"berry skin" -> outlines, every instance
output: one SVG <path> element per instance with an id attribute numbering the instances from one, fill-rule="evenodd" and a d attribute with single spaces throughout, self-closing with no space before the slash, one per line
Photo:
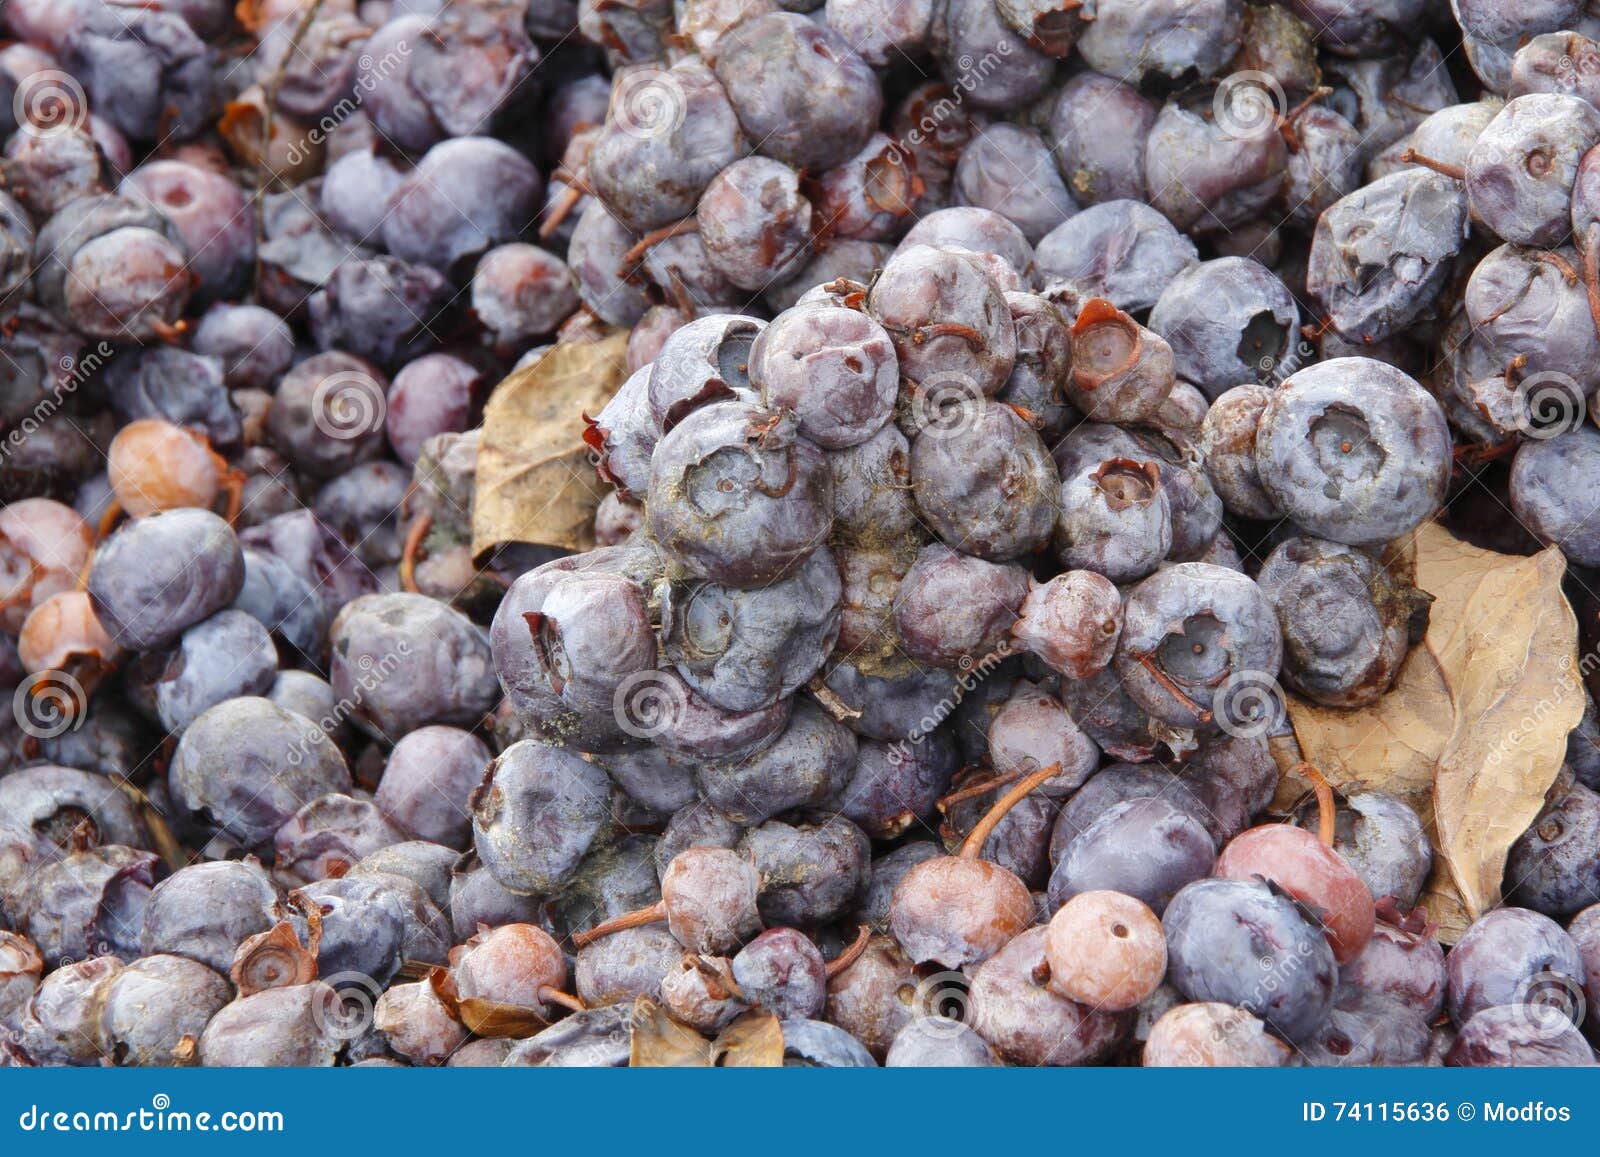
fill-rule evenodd
<path id="1" fill-rule="evenodd" d="M 1347 861 L 1333 849 L 1322 844 L 1312 832 L 1286 824 L 1267 824 L 1245 831 L 1228 843 L 1217 859 L 1215 874 L 1222 878 L 1243 880 L 1264 879 L 1321 914 L 1336 960 L 1341 964 L 1357 958 L 1371 937 L 1375 920 L 1372 894 Z"/>
<path id="2" fill-rule="evenodd" d="M 1569 559 L 1582 566 L 1600 565 L 1600 518 L 1581 497 L 1595 463 L 1600 462 L 1600 432 L 1588 425 L 1547 440 L 1531 439 L 1522 444 L 1513 463 L 1510 490 L 1512 507 L 1519 521 L 1543 541 L 1558 545 Z"/>
<path id="3" fill-rule="evenodd" d="M 1262 414 L 1255 451 L 1262 484 L 1281 510 L 1309 533 L 1353 546 L 1376 545 L 1407 533 L 1434 515 L 1443 503 L 1452 465 L 1451 437 L 1444 414 L 1435 398 L 1403 372 L 1369 358 L 1335 358 L 1298 371 L 1276 391 Z"/>
<path id="4" fill-rule="evenodd" d="M 1079 209 L 1052 162 L 1049 149 L 1037 130 L 1001 122 L 980 129 L 959 160 L 954 173 L 954 195 L 960 203 L 991 209 L 1015 223 L 1031 243 L 1036 243 Z"/>
<path id="5" fill-rule="evenodd" d="M 756 587 L 779 578 L 826 540 L 831 522 L 832 487 L 823 452 L 799 435 L 794 417 L 737 400 L 707 405 L 691 413 L 661 439 L 651 463 L 647 523 L 653 535 L 690 572 L 733 586 Z"/>
<path id="6" fill-rule="evenodd" d="M 884 1059 L 884 1067 L 917 1067 L 940 1068 L 963 1067 L 997 1067 L 1002 1064 L 995 1052 L 983 1038 L 962 1022 L 941 1016 L 924 1016 L 912 1019 L 896 1035 Z"/>
<path id="7" fill-rule="evenodd" d="M 1196 72 L 1201 79 L 1218 74 L 1239 43 L 1244 5 L 1234 0 L 1206 0 L 1194 5 L 1165 0 L 1102 0 L 1079 39 L 1078 48 L 1091 69 L 1134 84 L 1152 76 L 1175 79 Z"/>
<path id="8" fill-rule="evenodd" d="M 1340 982 L 1345 989 L 1358 989 L 1417 1010 L 1426 1022 L 1433 1022 L 1443 1010 L 1447 985 L 1444 952 L 1433 936 L 1425 931 L 1408 931 L 1381 920 L 1376 924 L 1373 936 L 1361 954 L 1340 968 Z"/>
<path id="9" fill-rule="evenodd" d="M 491 756 L 488 747 L 473 734 L 450 726 L 425 726 L 402 736 L 390 753 L 373 799 L 388 821 L 420 838 L 456 848 L 465 847 L 470 834 L 471 818 L 467 802 L 473 788 L 480 783 Z"/>
<path id="10" fill-rule="evenodd" d="M 1262 592 L 1275 607 L 1284 642 L 1284 680 L 1316 702 L 1335 707 L 1356 707 L 1373 702 L 1390 688 L 1408 652 L 1419 614 L 1425 612 L 1429 597 L 1402 584 L 1397 577 L 1370 556 L 1351 547 L 1299 536 L 1281 542 L 1266 559 L 1257 580 Z"/>
<path id="11" fill-rule="evenodd" d="M 1055 60 L 1031 44 L 1026 37 L 1004 22 L 996 4 L 983 0 L 949 0 L 935 16 L 933 41 L 934 53 L 946 82 L 962 92 L 958 100 L 969 101 L 978 108 L 1002 113 L 1031 104 L 1047 92 L 1055 71 Z M 1004 60 L 1003 67 L 973 68 L 971 62 Z"/>
<path id="12" fill-rule="evenodd" d="M 1171 98 L 1155 119 L 1145 145 L 1145 167 L 1150 203 L 1180 228 L 1203 234 L 1229 231 L 1254 219 L 1279 196 L 1287 176 L 1287 148 L 1281 135 L 1272 131 L 1253 135 L 1230 132 L 1226 123 L 1213 117 L 1214 95 L 1202 90 L 1191 96 Z"/>
<path id="13" fill-rule="evenodd" d="M 747 135 L 761 153 L 796 168 L 818 171 L 845 163 L 866 144 L 882 113 L 882 93 L 876 76 L 840 35 L 824 25 L 792 12 L 772 12 L 741 21 L 718 41 L 714 68 Z"/>
<path id="14" fill-rule="evenodd" d="M 822 1013 L 826 995 L 826 965 L 820 951 L 809 937 L 791 928 L 774 928 L 761 933 L 738 951 L 731 961 L 731 973 L 750 1004 L 765 1009 L 782 1020 L 816 1018 Z"/>
<path id="15" fill-rule="evenodd" d="M 740 824 L 755 824 L 800 807 L 824 805 L 842 794 L 856 766 L 857 741 L 853 733 L 810 702 L 799 703 L 786 729 L 773 744 L 740 761 L 708 761 L 699 766 L 696 777 L 706 801 Z"/>
<path id="16" fill-rule="evenodd" d="M 1334 849 L 1347 861 L 1377 900 L 1392 896 L 1405 912 L 1416 906 L 1434 863 L 1433 849 L 1419 815 L 1401 799 L 1383 792 L 1362 790 L 1346 797 L 1336 816 Z M 1309 830 L 1317 825 L 1313 807 L 1309 807 L 1296 817 L 1296 822 Z"/>
<path id="17" fill-rule="evenodd" d="M 765 403 L 795 412 L 802 435 L 830 451 L 855 446 L 873 437 L 889 420 L 898 391 L 898 360 L 888 335 L 876 322 L 858 311 L 831 306 L 786 310 L 760 332 L 749 352 L 749 379 L 761 392 Z"/>
<path id="18" fill-rule="evenodd" d="M 244 194 L 233 180 L 223 174 L 181 161 L 151 161 L 134 170 L 119 186 L 121 195 L 157 209 L 171 224 L 192 256 L 189 267 L 197 279 L 197 297 L 209 302 L 237 295 L 250 279 L 255 256 L 255 242 Z"/>
<path id="19" fill-rule="evenodd" d="M 990 561 L 1001 561 L 1027 554 L 1045 544 L 1056 517 L 1055 502 L 1058 483 L 1054 464 L 1040 437 L 1010 407 L 974 398 L 946 408 L 940 419 L 923 429 L 912 442 L 909 462 L 912 490 L 925 524 L 942 539 L 965 553 Z"/>
<path id="20" fill-rule="evenodd" d="M 1098 891 L 1078 893 L 1053 915 L 1046 933 L 1045 954 L 1050 970 L 1047 986 L 1067 998 L 1096 1009 L 1114 1012 L 1133 1008 L 1158 987 L 1166 971 L 1166 944 L 1160 921 L 1148 907 L 1131 897 L 1116 892 Z"/>
<path id="21" fill-rule="evenodd" d="M 1539 1005 L 1528 1007 L 1509 1005 L 1487 1008 L 1473 1016 L 1462 1028 L 1445 1057 L 1445 1065 L 1452 1067 L 1529 1067 L 1536 1066 L 1587 1067 L 1595 1065 L 1593 1050 L 1570 1021 L 1559 1010 Z"/>
<path id="22" fill-rule="evenodd" d="M 1151 312 L 1149 327 L 1170 343 L 1177 374 L 1212 398 L 1244 381 L 1274 382 L 1298 364 L 1298 312 L 1293 297 L 1278 277 L 1257 261 L 1241 257 L 1224 257 L 1191 266 L 1172 280 Z"/>
<path id="23" fill-rule="evenodd" d="M 137 959 L 112 977 L 101 994 L 100 1031 L 112 1063 L 121 1066 L 176 1066 L 191 1063 L 199 1040 L 208 1021 L 233 999 L 233 991 L 225 977 L 198 963 L 178 956 L 155 955 Z"/>
<path id="24" fill-rule="evenodd" d="M 1300 1041 L 1314 1034 L 1333 1009 L 1338 967 L 1321 928 L 1309 922 L 1294 902 L 1260 882 L 1215 879 L 1197 881 L 1176 895 L 1163 917 L 1169 953 L 1169 980 L 1188 998 L 1201 1001 L 1218 1000 L 1256 1014 L 1289 1041 Z M 1268 971 L 1276 984 L 1263 984 L 1260 978 Z"/>
<path id="25" fill-rule="evenodd" d="M 1011 873 L 986 860 L 944 856 L 915 865 L 896 887 L 889 916 L 894 937 L 915 962 L 934 962 L 952 970 L 987 960 L 1012 942 L 1036 917 L 1035 905 L 1025 886 Z"/>
<path id="26" fill-rule="evenodd" d="M 241 943 L 249 937 L 269 930 L 276 921 L 277 891 L 265 871 L 256 862 L 209 861 L 181 868 L 155 886 L 145 910 L 141 930 L 141 946 L 145 957 L 168 954 L 186 957 L 225 975 Z"/>
<path id="27" fill-rule="evenodd" d="M 766 327 L 756 319 L 740 315 L 715 313 L 689 321 L 667 337 L 650 368 L 647 391 L 648 403 L 656 437 L 666 432 L 694 410 L 711 402 L 735 399 L 755 401 L 751 386 L 752 345 Z"/>

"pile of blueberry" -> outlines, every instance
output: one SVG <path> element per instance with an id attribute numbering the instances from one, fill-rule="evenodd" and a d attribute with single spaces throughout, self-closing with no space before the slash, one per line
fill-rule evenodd
<path id="1" fill-rule="evenodd" d="M 1295 754 L 1283 696 L 1358 713 L 1382 698 L 1427 627 L 1430 602 L 1391 550 L 1429 522 L 1510 554 L 1559 545 L 1580 619 L 1600 630 L 1600 159 L 1600 16 L 1569 0 L 253 0 L 7 0 L 0 21 L 0 605 L 0 1031 L 0 1065 L 628 1065 L 663 1016 L 710 1041 L 745 1018 L 776 1017 L 788 1065 L 1595 1065 L 1600 1001 L 1600 724 L 1591 700 L 1545 808 L 1512 849 L 1498 906 L 1446 950 L 1422 902 L 1436 861 L 1425 819 L 1393 794 L 1335 790 Z M 624 329 L 628 377 L 584 427 L 600 499 L 587 552 L 517 542 L 474 556 L 471 524 L 484 401 L 506 374 Z M 1286 800 L 1285 770 L 1316 791 Z"/>

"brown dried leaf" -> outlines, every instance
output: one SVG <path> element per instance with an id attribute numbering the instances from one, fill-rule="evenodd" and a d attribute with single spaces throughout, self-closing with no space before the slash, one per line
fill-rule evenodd
<path id="1" fill-rule="evenodd" d="M 711 1063 L 711 1045 L 698 1032 L 676 1021 L 654 999 L 641 995 L 636 1000 L 630 1020 L 631 1034 L 630 1067 L 709 1067 Z"/>
<path id="2" fill-rule="evenodd" d="M 782 1067 L 784 1059 L 784 1038 L 778 1018 L 764 1011 L 752 1010 L 741 1015 L 720 1032 L 711 1047 L 712 1065 L 720 1067 Z"/>
<path id="3" fill-rule="evenodd" d="M 502 544 L 517 542 L 581 551 L 594 547 L 593 518 L 607 487 L 595 475 L 583 437 L 583 414 L 596 415 L 626 378 L 626 333 L 617 333 L 597 342 L 560 343 L 533 365 L 510 375 L 497 386 L 486 407 L 478 458 L 472 516 L 472 554 L 481 563 L 486 554 Z"/>
<path id="4" fill-rule="evenodd" d="M 1424 901 L 1447 940 L 1497 901 L 1508 848 L 1536 816 L 1563 763 L 1567 734 L 1581 716 L 1583 702 L 1576 665 L 1577 622 L 1560 589 L 1566 561 L 1555 547 L 1528 558 L 1478 550 L 1430 523 L 1416 534 L 1416 584 L 1435 597 L 1426 639 L 1410 655 L 1393 690 L 1371 708 L 1336 712 L 1290 696 L 1290 715 L 1303 755 L 1340 789 L 1378 788 L 1400 795 L 1416 807 L 1433 829 L 1440 860 Z M 1276 800 L 1281 807 L 1301 795 L 1308 786 L 1287 776 Z"/>

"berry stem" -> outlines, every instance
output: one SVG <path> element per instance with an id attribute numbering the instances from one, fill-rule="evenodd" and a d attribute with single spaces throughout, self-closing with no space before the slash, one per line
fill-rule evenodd
<path id="1" fill-rule="evenodd" d="M 571 938 L 574 945 L 580 949 L 597 940 L 613 933 L 662 921 L 667 916 L 664 902 L 658 902 L 640 909 L 611 918 L 585 931 L 574 933 Z"/>
<path id="2" fill-rule="evenodd" d="M 655 229 L 643 235 L 622 257 L 623 267 L 618 270 L 618 276 L 625 276 L 641 261 L 651 248 L 662 242 L 681 235 L 697 233 L 699 227 L 696 217 L 687 217 L 670 225 Z"/>
<path id="3" fill-rule="evenodd" d="M 1335 838 L 1336 809 L 1332 788 L 1319 770 L 1308 761 L 1303 760 L 1295 766 L 1295 771 L 1311 782 L 1318 802 L 1319 814 L 1319 837 L 1322 843 L 1330 848 L 1334 846 Z"/>
<path id="4" fill-rule="evenodd" d="M 538 1000 L 564 1007 L 575 1012 L 587 1011 L 588 1007 L 581 998 L 544 985 L 538 991 Z"/>
<path id="5" fill-rule="evenodd" d="M 1195 714 L 1201 723 L 1209 723 L 1213 717 L 1212 712 L 1203 708 L 1188 695 L 1160 668 L 1151 655 L 1147 653 L 1139 657 L 1140 664 L 1145 667 L 1159 684 Z"/>
<path id="6" fill-rule="evenodd" d="M 942 813 L 947 813 L 949 808 L 958 803 L 985 795 L 1000 788 L 1016 782 L 1023 776 L 1024 772 L 1019 769 L 988 777 L 948 794 L 936 801 L 936 807 Z"/>
<path id="7" fill-rule="evenodd" d="M 831 980 L 854 964 L 864 952 L 871 938 L 871 928 L 863 923 L 859 928 L 855 941 L 834 959 L 826 964 L 825 975 L 827 979 Z"/>
<path id="8" fill-rule="evenodd" d="M 1029 774 L 998 800 L 973 829 L 961 846 L 959 857 L 963 859 L 977 859 L 986 840 L 1009 811 L 1035 789 L 1061 771 L 1060 763 L 1053 763 Z"/>
<path id="9" fill-rule="evenodd" d="M 424 510 L 413 519 L 408 529 L 398 570 L 400 583 L 403 590 L 410 593 L 418 593 L 415 577 L 415 568 L 418 554 L 423 540 L 431 527 L 431 515 Z"/>
<path id="10" fill-rule="evenodd" d="M 1457 181 L 1464 181 L 1465 175 L 1463 167 L 1450 164 L 1427 156 L 1418 152 L 1413 148 L 1408 148 L 1400 155 L 1400 160 L 1404 163 L 1413 163 L 1441 174 Z"/>
<path id="11" fill-rule="evenodd" d="M 808 681 L 807 688 L 820 705 L 838 722 L 847 722 L 861 717 L 862 713 L 859 709 L 852 708 L 830 688 L 826 684 L 819 675 Z"/>

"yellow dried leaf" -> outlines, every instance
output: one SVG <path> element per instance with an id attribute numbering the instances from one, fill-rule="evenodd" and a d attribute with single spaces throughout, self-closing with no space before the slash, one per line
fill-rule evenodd
<path id="1" fill-rule="evenodd" d="M 584 440 L 584 416 L 598 414 L 626 378 L 626 333 L 617 333 L 597 342 L 561 342 L 535 363 L 506 377 L 495 389 L 486 407 L 477 465 L 472 516 L 472 553 L 479 562 L 493 549 L 507 543 L 527 543 L 579 551 L 593 548 L 593 515 L 609 487 L 597 478 Z"/>
<path id="2" fill-rule="evenodd" d="M 630 1067 L 708 1067 L 711 1063 L 711 1045 L 698 1032 L 676 1021 L 654 999 L 641 995 L 636 1000 L 630 1020 L 631 1036 Z"/>
<path id="3" fill-rule="evenodd" d="M 779 1019 L 767 1012 L 752 1010 L 741 1015 L 720 1032 L 711 1047 L 712 1064 L 721 1067 L 782 1067 L 784 1058 L 784 1039 Z"/>
<path id="4" fill-rule="evenodd" d="M 1303 755 L 1341 790 L 1381 789 L 1401 796 L 1418 809 L 1433 831 L 1439 858 L 1425 901 L 1447 940 L 1497 901 L 1508 848 L 1536 816 L 1563 763 L 1567 734 L 1582 716 L 1583 698 L 1576 667 L 1577 621 L 1560 589 L 1566 561 L 1555 547 L 1528 558 L 1477 549 L 1430 523 L 1415 535 L 1416 585 L 1435 597 L 1426 638 L 1410 655 L 1393 690 L 1371 707 L 1354 711 L 1329 710 L 1290 696 L 1289 712 Z M 1308 786 L 1287 776 L 1276 801 L 1281 807 L 1302 794 Z"/>

